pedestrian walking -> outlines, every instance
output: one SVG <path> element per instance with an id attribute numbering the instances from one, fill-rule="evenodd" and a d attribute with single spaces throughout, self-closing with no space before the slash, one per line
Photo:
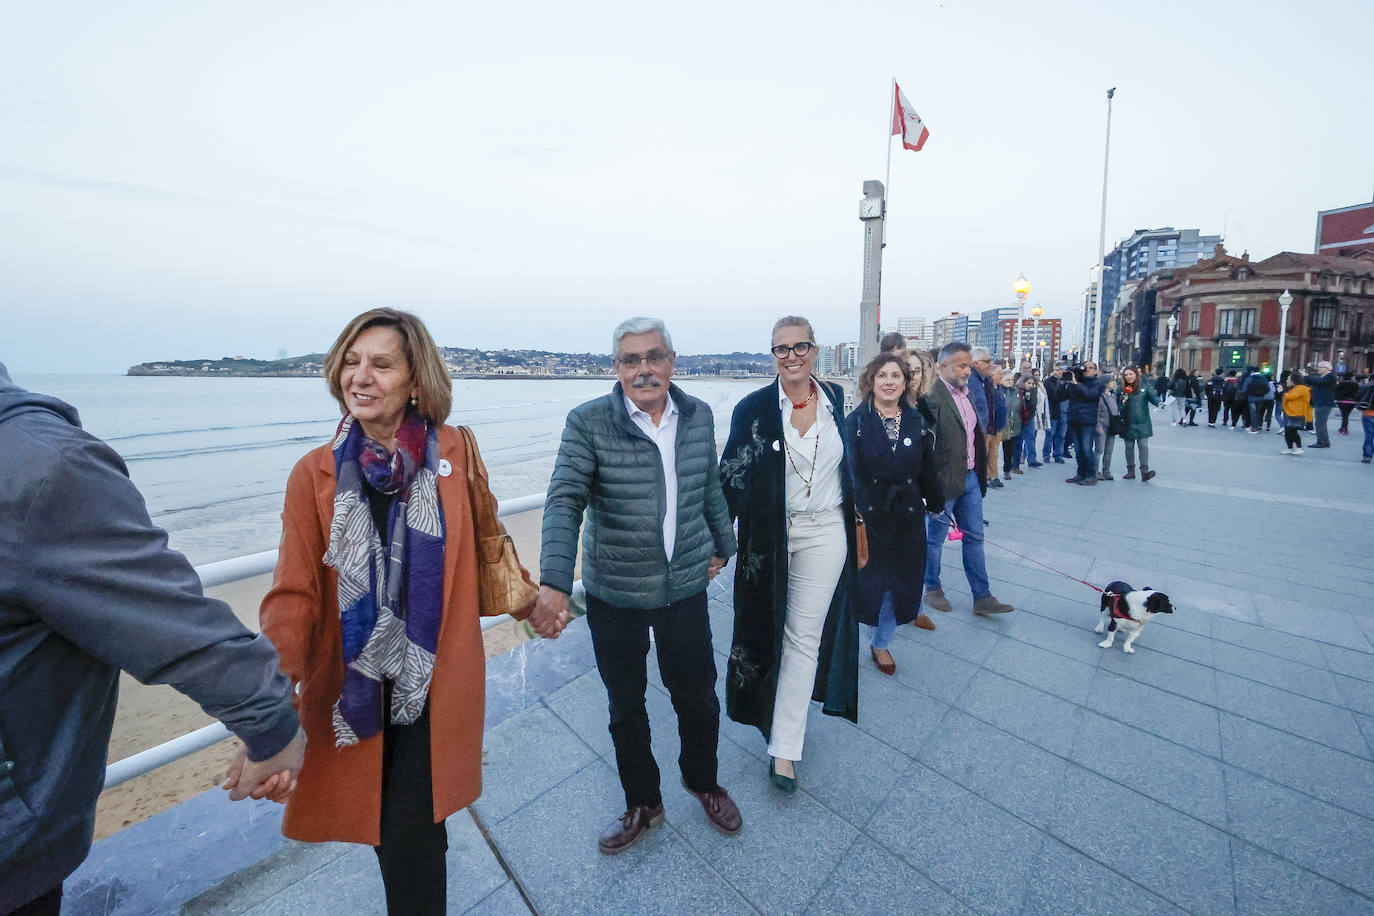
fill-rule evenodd
<path id="1" fill-rule="evenodd" d="M 1348 436 L 1350 416 L 1357 400 L 1360 387 L 1353 373 L 1347 372 L 1342 374 L 1340 380 L 1335 387 L 1334 393 L 1341 420 L 1337 433 Z"/>
<path id="2" fill-rule="evenodd" d="M 1227 370 L 1225 381 L 1225 392 L 1223 400 L 1224 411 L 1222 418 L 1222 427 L 1234 429 L 1239 416 L 1238 397 L 1239 393 L 1239 380 L 1237 370 Z"/>
<path id="3" fill-rule="evenodd" d="M 809 321 L 789 315 L 775 322 L 770 347 L 778 375 L 771 384 L 743 398 L 734 410 L 721 468 L 730 517 L 738 519 L 739 569 L 734 582 L 735 625 L 726 681 L 727 712 L 733 720 L 757 727 L 768 741 L 770 782 L 783 793 L 796 791 L 796 764 L 802 760 L 808 707 L 812 698 L 822 702 L 822 712 L 857 721 L 857 553 L 849 439 L 842 434 L 843 395 L 838 386 L 817 381 L 813 373 L 817 350 Z"/>
<path id="4" fill-rule="evenodd" d="M 699 802 L 709 823 L 725 834 L 738 833 L 743 823 L 738 807 L 718 781 L 719 705 L 706 588 L 735 552 L 736 544 L 716 462 L 714 420 L 709 406 L 672 383 L 676 357 L 666 325 L 656 318 L 632 318 L 616 326 L 611 339 L 617 382 L 609 393 L 574 408 L 568 415 L 546 500 L 542 527 L 541 584 L 531 623 L 540 635 L 557 637 L 567 623 L 579 534 L 582 541 L 581 575 L 586 591 L 587 619 L 596 665 L 608 697 L 609 727 L 626 808 L 602 833 L 597 844 L 606 855 L 623 852 L 664 819 L 659 771 L 652 749 L 646 701 L 646 655 L 655 646 L 661 675 L 677 716 L 682 784 Z"/>
<path id="5" fill-rule="evenodd" d="M 934 432 L 922 410 L 904 398 L 911 379 L 908 362 L 895 354 L 880 354 L 866 366 L 858 381 L 859 406 L 846 417 L 845 434 L 850 439 L 852 486 L 856 509 L 863 519 L 869 550 L 868 563 L 859 571 L 856 616 L 869 632 L 871 659 L 884 675 L 896 674 L 896 665 L 889 648 L 896 626 L 912 622 L 924 629 L 934 629 L 934 624 L 920 609 L 926 549 L 925 511 L 942 512 L 935 474 Z"/>
<path id="6" fill-rule="evenodd" d="M 1208 428 L 1215 428 L 1216 422 L 1224 401 L 1226 393 L 1226 385 L 1221 369 L 1217 368 L 1206 382 L 1205 389 L 1208 411 Z"/>
<path id="7" fill-rule="evenodd" d="M 1186 417 L 1186 426 L 1195 427 L 1199 425 L 1196 420 L 1196 415 L 1201 407 L 1203 391 L 1203 384 L 1199 370 L 1195 369 L 1189 373 L 1188 382 L 1188 392 L 1185 403 Z"/>
<path id="8" fill-rule="evenodd" d="M 1122 479 L 1136 479 L 1136 457 L 1138 451 L 1141 482 L 1147 482 L 1157 474 L 1149 468 L 1149 456 L 1148 441 L 1152 436 L 1152 423 L 1149 409 L 1151 405 L 1159 406 L 1159 396 L 1145 384 L 1138 369 L 1131 365 L 1122 370 L 1122 392 L 1121 413 L 1127 419 L 1122 436 L 1127 472 Z"/>
<path id="9" fill-rule="evenodd" d="M 1174 371 L 1169 390 L 1172 414 L 1171 427 L 1186 426 L 1185 412 L 1188 395 L 1190 388 L 1188 376 L 1186 370 L 1179 368 Z"/>
<path id="10" fill-rule="evenodd" d="M 1300 433 L 1303 428 L 1310 406 L 1311 389 L 1302 380 L 1298 373 L 1294 373 L 1286 380 L 1282 403 L 1285 446 L 1285 453 L 1291 455 L 1304 453 Z"/>

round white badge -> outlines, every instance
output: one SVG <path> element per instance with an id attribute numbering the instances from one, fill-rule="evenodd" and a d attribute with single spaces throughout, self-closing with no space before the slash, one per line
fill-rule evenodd
<path id="1" fill-rule="evenodd" d="M 447 459 L 441 459 L 438 466 L 438 474 L 442 477 L 447 477 L 451 475 L 452 471 L 452 467 L 450 463 Z"/>
<path id="2" fill-rule="evenodd" d="M 909 448 L 912 444 L 912 441 L 910 437 L 905 437 L 903 440 L 903 445 Z"/>
<path id="3" fill-rule="evenodd" d="M 772 443 L 772 449 L 775 451 L 781 451 L 781 446 L 779 440 L 774 440 Z"/>

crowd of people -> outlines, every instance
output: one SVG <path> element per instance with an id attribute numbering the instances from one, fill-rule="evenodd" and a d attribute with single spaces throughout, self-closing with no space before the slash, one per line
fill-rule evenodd
<path id="1" fill-rule="evenodd" d="M 279 561 L 260 611 L 263 636 L 247 632 L 224 604 L 205 598 L 186 560 L 168 550 L 114 451 L 82 431 L 72 407 L 14 387 L 0 368 L 0 472 L 10 481 L 0 505 L 15 530 L 0 567 L 0 665 L 25 675 L 0 684 L 6 707 L 3 782 L 18 789 L 0 803 L 8 830 L 0 849 L 0 913 L 56 914 L 64 880 L 89 850 L 119 670 L 176 685 L 221 719 L 245 742 L 224 783 L 233 796 L 285 801 L 284 834 L 303 841 L 349 841 L 374 846 L 390 913 L 443 913 L 446 894 L 446 818 L 480 795 L 485 669 L 479 621 L 500 529 L 485 469 L 471 431 L 448 425 L 453 389 L 438 348 L 415 315 L 378 308 L 349 321 L 327 353 L 323 371 L 343 417 L 332 440 L 304 455 L 287 480 Z M 796 792 L 810 705 L 857 722 L 861 624 L 868 636 L 868 658 L 883 675 L 897 671 L 890 644 L 897 626 L 936 627 L 922 608 L 953 611 L 942 585 L 942 547 L 958 538 L 975 615 L 1013 612 L 992 594 L 984 548 L 983 498 L 1029 468 L 1075 461 L 1074 485 L 1110 480 L 1115 440 L 1123 440 L 1127 479 L 1150 480 L 1151 409 L 1172 396 L 1174 424 L 1192 426 L 1205 398 L 1209 422 L 1261 431 L 1278 411 L 1290 449 L 1301 451 L 1301 423 L 1326 447 L 1329 412 L 1363 412 L 1366 463 L 1374 452 L 1374 384 L 1334 376 L 1328 363 L 1311 375 L 1217 374 L 1204 385 L 1195 371 L 1150 384 L 1135 366 L 1104 376 L 1094 362 L 1055 365 L 1046 379 L 1027 360 L 1014 370 L 962 342 L 910 353 L 896 334 L 860 372 L 857 404 L 847 414 L 840 386 L 816 378 L 816 338 L 807 319 L 787 315 L 773 325 L 770 346 L 777 378 L 737 403 L 723 454 L 716 454 L 712 410 L 672 382 L 676 356 L 664 322 L 640 317 L 620 323 L 610 338 L 617 379 L 612 391 L 569 412 L 544 508 L 538 591 L 518 563 L 503 574 L 521 579 L 533 597 L 517 611 L 541 637 L 557 638 L 574 616 L 570 604 L 579 544 L 588 624 L 626 807 L 598 839 L 603 853 L 623 852 L 665 816 L 646 703 L 647 655 L 653 646 L 679 723 L 681 781 L 720 832 L 738 833 L 744 817 L 717 777 L 720 712 L 706 587 L 735 556 L 733 629 L 726 673 L 726 714 L 759 730 L 768 745 L 768 781 L 781 793 Z"/>

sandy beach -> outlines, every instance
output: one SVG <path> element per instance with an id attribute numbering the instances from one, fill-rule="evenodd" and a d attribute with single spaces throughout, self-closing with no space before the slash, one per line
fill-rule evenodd
<path id="1" fill-rule="evenodd" d="M 241 744 L 233 738 L 102 793 L 97 810 L 96 839 L 108 836 L 219 784 Z M 189 699 L 166 685 L 146 686 L 125 674 L 121 676 L 119 704 L 109 747 L 109 762 L 114 762 L 210 724 L 214 721 Z M 259 605 L 270 586 L 271 575 L 264 575 L 207 590 L 207 594 L 227 602 L 245 625 L 257 632 Z M 524 564 L 537 579 L 542 512 L 535 511 L 504 519 Z M 485 632 L 484 639 L 487 657 L 503 654 L 527 639 L 525 626 L 510 621 Z"/>

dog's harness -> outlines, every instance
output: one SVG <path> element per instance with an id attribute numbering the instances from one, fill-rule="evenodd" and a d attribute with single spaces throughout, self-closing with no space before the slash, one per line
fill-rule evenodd
<path id="1" fill-rule="evenodd" d="M 1111 601 L 1108 609 L 1112 618 L 1126 620 L 1134 620 L 1126 610 L 1123 596 L 1113 592 L 1105 592 L 1104 594 L 1111 596 Z"/>

